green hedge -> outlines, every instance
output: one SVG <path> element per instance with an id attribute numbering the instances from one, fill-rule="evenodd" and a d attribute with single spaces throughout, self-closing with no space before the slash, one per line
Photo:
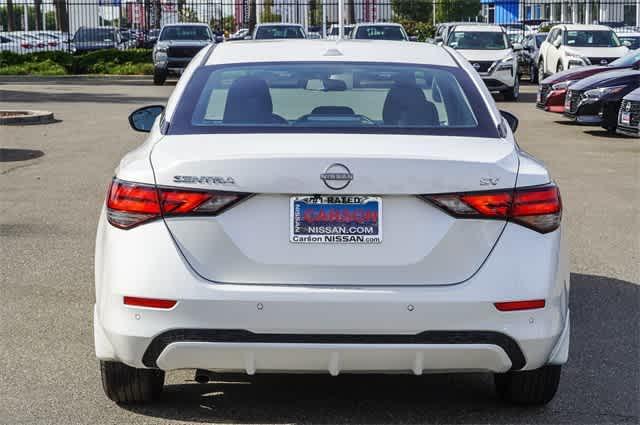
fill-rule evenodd
<path id="1" fill-rule="evenodd" d="M 0 75 L 57 75 L 80 74 L 153 74 L 151 50 L 147 49 L 138 49 L 124 50 L 106 49 L 78 55 L 73 55 L 69 53 L 59 51 L 18 54 L 6 51 L 0 52 Z"/>

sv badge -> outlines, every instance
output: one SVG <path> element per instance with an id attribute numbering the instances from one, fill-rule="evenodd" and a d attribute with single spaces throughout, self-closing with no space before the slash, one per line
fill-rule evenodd
<path id="1" fill-rule="evenodd" d="M 498 183 L 500 179 L 499 177 L 492 178 L 490 177 L 485 177 L 480 179 L 480 186 L 496 186 Z"/>

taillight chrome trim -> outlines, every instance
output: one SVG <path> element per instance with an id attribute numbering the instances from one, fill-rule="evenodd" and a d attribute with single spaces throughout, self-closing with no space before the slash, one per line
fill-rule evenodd
<path id="1" fill-rule="evenodd" d="M 510 189 L 497 189 L 485 191 L 475 191 L 431 194 L 425 195 L 418 195 L 419 198 L 433 205 L 447 214 L 455 218 L 462 219 L 471 219 L 496 220 L 515 223 L 540 233 L 544 234 L 549 233 L 555 230 L 560 226 L 562 215 L 562 199 L 557 185 L 553 182 L 547 184 L 541 185 L 521 187 Z M 547 191 L 554 190 L 557 197 L 557 211 L 540 214 L 534 214 L 518 216 L 513 216 L 514 202 L 518 199 L 518 195 L 523 194 Z M 484 195 L 488 196 L 499 195 L 506 195 L 510 196 L 509 204 L 505 213 L 490 215 L 484 214 L 462 200 L 463 197 L 483 196 Z M 476 211 L 469 213 L 458 213 L 447 206 L 443 201 L 445 198 L 456 199 L 465 204 L 468 208 Z M 554 223 L 547 227 L 537 227 L 525 219 L 533 217 L 549 217 L 554 216 Z"/>
<path id="2" fill-rule="evenodd" d="M 106 202 L 107 219 L 110 224 L 117 228 L 124 230 L 132 229 L 140 225 L 163 218 L 197 216 L 217 216 L 253 196 L 253 193 L 212 190 L 202 190 L 198 189 L 156 185 L 145 183 L 140 183 L 119 179 L 115 176 L 108 187 Z M 114 205 L 117 201 L 111 198 L 116 194 L 119 186 L 124 186 L 146 190 L 148 196 L 152 190 L 156 199 L 150 199 L 150 203 L 155 203 L 157 208 L 150 208 L 154 211 L 127 210 Z M 188 212 L 177 212 L 167 211 L 166 203 L 170 201 L 165 197 L 171 193 L 178 194 L 194 194 L 209 195 L 200 202 L 195 203 Z M 214 210 L 202 211 L 197 210 L 216 196 L 237 197 L 235 199 Z"/>

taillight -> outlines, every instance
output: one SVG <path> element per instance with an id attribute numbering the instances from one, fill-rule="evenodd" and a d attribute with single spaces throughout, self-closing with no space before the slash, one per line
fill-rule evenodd
<path id="1" fill-rule="evenodd" d="M 27 43 L 21 43 L 21 47 L 26 49 L 30 49 L 32 46 L 31 44 Z"/>
<path id="2" fill-rule="evenodd" d="M 242 193 L 205 191 L 187 190 L 176 188 L 167 188 L 129 182 L 114 179 L 111 184 L 107 199 L 107 217 L 109 222 L 116 227 L 124 229 L 129 229 L 145 222 L 165 216 L 186 215 L 216 215 L 251 195 Z"/>
<path id="3" fill-rule="evenodd" d="M 553 183 L 549 185 L 479 193 L 469 193 L 434 195 L 425 195 L 421 197 L 433 203 L 448 213 L 459 218 L 480 218 L 507 219 L 525 226 L 542 233 L 548 233 L 558 228 L 561 220 L 562 206 L 559 190 Z"/>
<path id="4" fill-rule="evenodd" d="M 49 41 L 48 44 L 50 46 L 57 46 L 58 44 L 58 42 L 54 41 Z"/>

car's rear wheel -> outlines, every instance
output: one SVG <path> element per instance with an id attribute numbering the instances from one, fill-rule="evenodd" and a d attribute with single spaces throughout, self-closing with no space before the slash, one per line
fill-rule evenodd
<path id="1" fill-rule="evenodd" d="M 560 61 L 557 66 L 556 71 L 558 73 L 563 71 L 564 69 L 563 65 Z"/>
<path id="2" fill-rule="evenodd" d="M 162 391 L 164 382 L 164 371 L 153 369 L 139 369 L 128 366 L 122 363 L 109 361 L 100 361 L 100 365 L 103 389 L 106 395 L 112 400 L 118 403 L 129 404 L 135 404 L 148 402 L 157 399 Z"/>
<path id="3" fill-rule="evenodd" d="M 536 67 L 534 63 L 531 63 L 530 66 L 530 79 L 531 83 L 538 83 L 539 80 L 538 69 L 536 69 Z"/>
<path id="4" fill-rule="evenodd" d="M 534 405 L 541 405 L 546 404 L 552 400 L 557 391 L 559 385 L 561 370 L 561 366 L 557 365 L 548 365 L 538 369 L 527 371 L 508 372 L 503 374 L 495 374 L 494 379 L 496 391 L 499 397 L 506 401 L 517 404 Z"/>
<path id="5" fill-rule="evenodd" d="M 165 82 L 167 78 L 167 72 L 166 70 L 155 68 L 157 69 L 154 69 L 153 81 L 155 85 L 163 85 Z"/>
<path id="6" fill-rule="evenodd" d="M 506 101 L 517 101 L 519 97 L 519 80 L 517 77 L 514 82 L 514 84 L 513 88 L 506 90 L 502 93 Z"/>

